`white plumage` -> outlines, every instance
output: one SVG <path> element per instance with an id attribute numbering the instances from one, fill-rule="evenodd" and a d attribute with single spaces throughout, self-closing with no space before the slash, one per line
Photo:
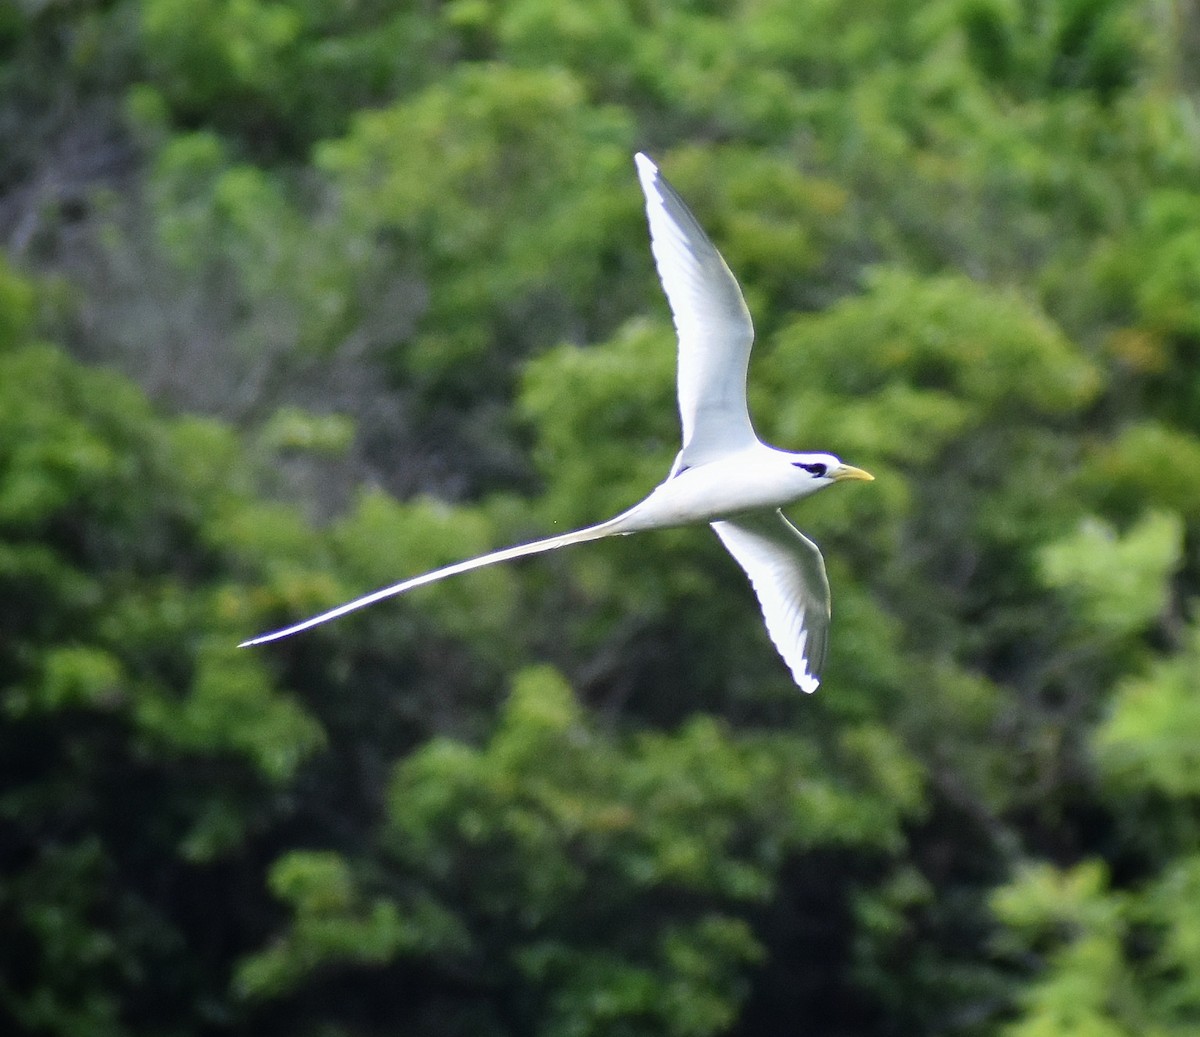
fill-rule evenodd
<path id="1" fill-rule="evenodd" d="M 753 333 L 752 321 L 735 278 L 686 205 L 648 157 L 640 153 L 634 157 L 645 198 L 653 255 L 674 319 L 679 342 L 677 388 L 683 446 L 666 480 L 638 505 L 600 524 L 467 560 L 397 583 L 295 624 L 244 642 L 243 647 L 277 640 L 419 586 L 480 567 L 609 536 L 707 522 L 748 575 L 761 606 L 768 633 L 802 691 L 815 691 L 825 658 L 830 619 L 830 591 L 820 550 L 784 518 L 779 509 L 839 480 L 869 480 L 873 477 L 829 454 L 789 453 L 763 444 L 754 433 L 746 403 L 746 378 Z"/>

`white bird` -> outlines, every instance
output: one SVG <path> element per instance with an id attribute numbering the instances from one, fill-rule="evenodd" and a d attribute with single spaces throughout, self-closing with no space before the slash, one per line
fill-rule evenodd
<path id="1" fill-rule="evenodd" d="M 822 556 L 817 546 L 788 522 L 779 509 L 840 480 L 873 480 L 871 475 L 826 453 L 790 453 L 763 444 L 753 430 L 746 403 L 746 376 L 754 329 L 737 280 L 683 201 L 644 153 L 634 157 L 646 204 L 653 257 L 673 315 L 678 338 L 677 396 L 682 426 L 682 447 L 666 480 L 644 500 L 606 522 L 456 563 L 368 594 L 296 624 L 243 642 L 244 647 L 277 640 L 426 584 L 484 566 L 607 537 L 707 522 L 747 574 L 760 602 L 768 633 L 802 691 L 814 692 L 825 659 L 830 621 L 830 592 Z"/>

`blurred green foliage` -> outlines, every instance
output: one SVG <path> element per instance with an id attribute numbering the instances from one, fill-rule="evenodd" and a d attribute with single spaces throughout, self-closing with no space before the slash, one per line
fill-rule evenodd
<path id="1" fill-rule="evenodd" d="M 450 0 L 93 0 L 0 5 L 0 1031 L 23 1037 L 254 1034 L 308 1037 L 725 1034 L 1183 1037 L 1200 1020 L 1200 552 L 1200 16 L 1180 0 Z M 779 445 L 832 450 L 878 475 L 871 488 L 820 494 L 794 516 L 825 548 L 835 594 L 832 657 L 822 692 L 802 701 L 768 642 L 744 576 L 703 529 L 633 537 L 465 576 L 260 651 L 233 648 L 243 637 L 397 579 L 499 546 L 600 520 L 639 499 L 677 452 L 673 329 L 653 271 L 630 152 L 652 152 L 742 279 L 759 334 L 749 389 L 757 428 Z"/>

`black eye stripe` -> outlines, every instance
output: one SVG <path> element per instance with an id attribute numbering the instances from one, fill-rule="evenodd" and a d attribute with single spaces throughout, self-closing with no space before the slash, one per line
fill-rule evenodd
<path id="1" fill-rule="evenodd" d="M 825 476 L 827 471 L 827 466 L 822 463 L 810 463 L 794 462 L 795 466 L 801 468 L 813 476 L 820 478 Z"/>

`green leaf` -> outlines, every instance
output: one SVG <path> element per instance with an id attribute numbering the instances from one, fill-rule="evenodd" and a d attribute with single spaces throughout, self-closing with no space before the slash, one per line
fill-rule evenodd
<path id="1" fill-rule="evenodd" d="M 1040 553 L 1041 578 L 1047 587 L 1064 592 L 1079 610 L 1079 623 L 1095 627 L 1101 637 L 1123 636 L 1140 631 L 1162 615 L 1168 600 L 1170 579 L 1182 562 L 1183 524 L 1175 514 L 1155 511 L 1146 514 L 1122 536 L 1112 526 L 1092 517 L 1084 520 L 1073 535 L 1043 547 Z"/>

